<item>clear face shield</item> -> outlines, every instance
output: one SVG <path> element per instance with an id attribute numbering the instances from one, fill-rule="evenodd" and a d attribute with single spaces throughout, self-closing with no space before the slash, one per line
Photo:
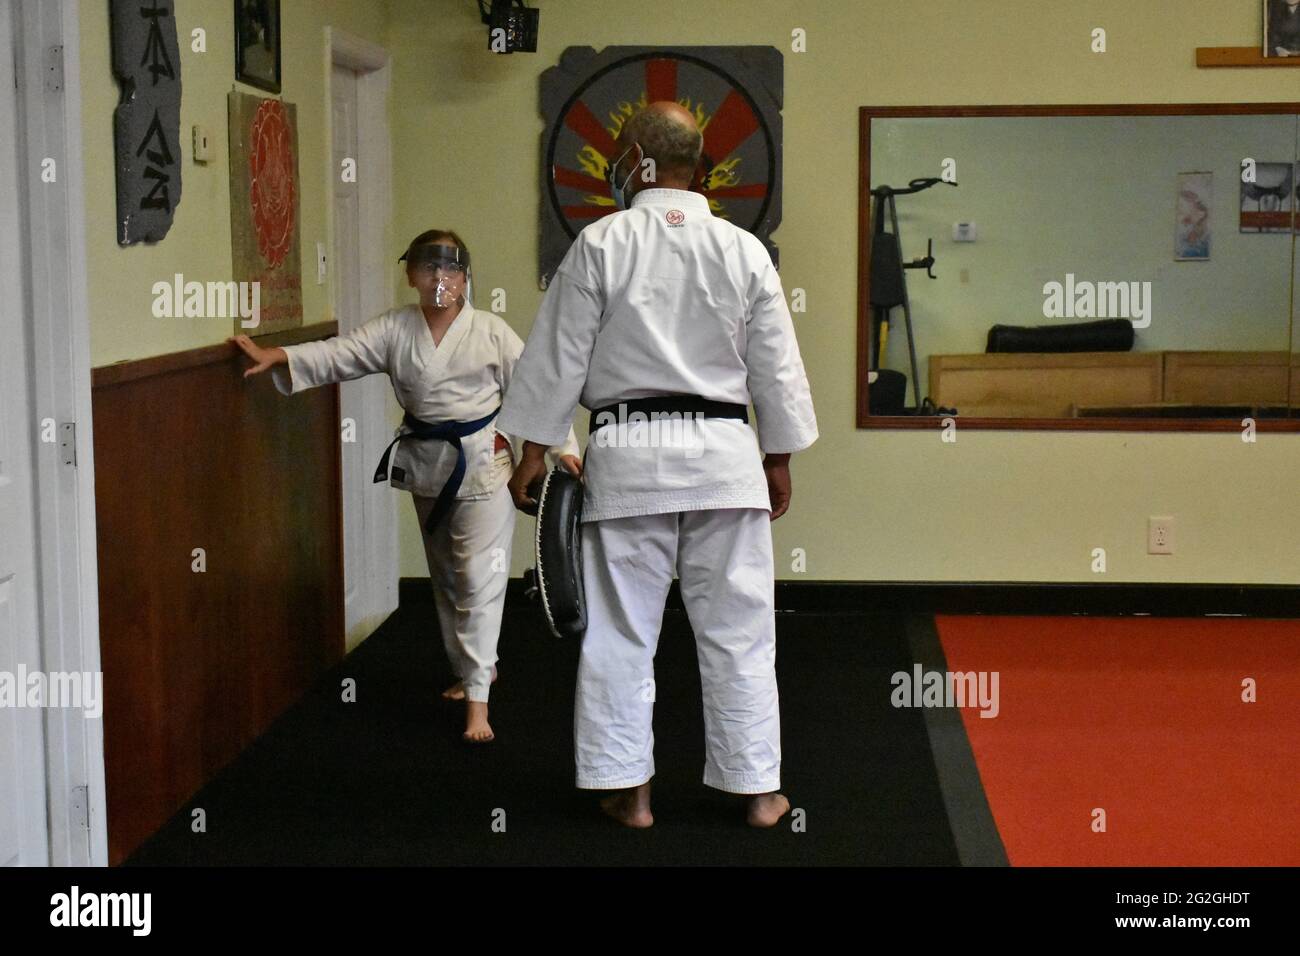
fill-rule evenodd
<path id="1" fill-rule="evenodd" d="M 469 263 L 468 255 L 462 252 L 459 247 L 452 245 L 426 244 L 409 251 L 398 261 L 406 261 L 408 270 L 414 275 L 430 281 L 436 278 L 437 282 L 434 292 L 434 305 L 438 308 L 444 308 L 455 304 L 460 297 L 466 294 Z"/>

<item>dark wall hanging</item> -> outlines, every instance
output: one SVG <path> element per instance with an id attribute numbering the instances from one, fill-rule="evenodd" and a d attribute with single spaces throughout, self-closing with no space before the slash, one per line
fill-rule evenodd
<path id="1" fill-rule="evenodd" d="M 281 59 L 280 0 L 234 0 L 235 24 L 236 80 L 275 94 L 281 93 Z"/>
<path id="2" fill-rule="evenodd" d="M 121 98 L 114 112 L 114 143 L 116 163 L 117 239 L 120 246 L 159 241 L 167 235 L 181 197 L 180 109 L 181 93 L 180 62 L 172 0 L 111 0 L 110 27 L 113 72 L 121 88 Z"/>
<path id="3" fill-rule="evenodd" d="M 781 221 L 783 58 L 778 48 L 767 46 L 666 47 L 607 47 L 598 54 L 592 47 L 569 47 L 561 55 L 559 64 L 544 71 L 540 83 L 540 109 L 546 123 L 543 135 L 539 261 L 540 285 L 545 288 L 580 229 L 615 210 L 606 178 L 609 165 L 616 156 L 614 140 L 634 111 L 652 101 L 674 100 L 694 113 L 704 135 L 703 157 L 692 188 L 708 197 L 713 212 L 758 236 L 778 265 L 778 251 L 769 238 Z"/>

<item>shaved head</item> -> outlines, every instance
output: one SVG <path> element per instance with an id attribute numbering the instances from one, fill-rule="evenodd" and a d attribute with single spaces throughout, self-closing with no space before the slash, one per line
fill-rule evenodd
<path id="1" fill-rule="evenodd" d="M 688 181 L 693 178 L 702 150 L 702 136 L 691 112 L 673 101 L 657 101 L 649 104 L 630 118 L 619 133 L 620 146 L 639 142 L 646 156 L 653 159 L 662 180 L 663 174 Z"/>

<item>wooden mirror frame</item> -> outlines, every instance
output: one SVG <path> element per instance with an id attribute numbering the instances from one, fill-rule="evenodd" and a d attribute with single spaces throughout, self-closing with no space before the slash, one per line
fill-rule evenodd
<path id="1" fill-rule="evenodd" d="M 921 429 L 941 427 L 947 416 L 873 416 L 869 414 L 867 372 L 869 340 L 869 308 L 871 233 L 871 120 L 889 118 L 1056 117 L 1081 116 L 1300 115 L 1300 102 L 1268 103 L 1123 104 L 884 107 L 861 107 L 859 117 L 859 183 L 856 428 Z M 1016 430 L 1169 431 L 1241 431 L 1241 422 L 1234 418 L 1042 418 L 966 417 L 959 415 L 953 418 L 960 428 Z M 1256 431 L 1300 432 L 1300 410 L 1292 409 L 1289 418 L 1256 420 Z M 1289 367 L 1293 377 L 1300 365 L 1295 337 L 1296 302 L 1293 289 L 1288 348 L 1293 356 Z M 1292 275 L 1294 284 L 1296 245 L 1293 241 Z"/>

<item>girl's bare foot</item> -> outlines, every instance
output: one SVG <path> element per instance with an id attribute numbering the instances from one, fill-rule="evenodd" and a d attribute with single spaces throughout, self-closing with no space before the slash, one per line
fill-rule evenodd
<path id="1" fill-rule="evenodd" d="M 654 822 L 650 807 L 650 781 L 633 788 L 623 790 L 601 799 L 600 804 L 602 811 L 625 826 L 632 828 L 649 828 Z"/>
<path id="2" fill-rule="evenodd" d="M 466 728 L 463 735 L 464 741 L 476 743 L 485 743 L 494 739 L 494 734 L 488 722 L 488 706 L 486 702 L 466 701 Z"/>
<path id="3" fill-rule="evenodd" d="M 446 700 L 465 700 L 465 694 L 463 681 L 458 680 L 443 692 L 441 696 Z M 495 683 L 497 679 L 497 670 L 495 666 L 492 668 L 491 683 Z"/>
<path id="4" fill-rule="evenodd" d="M 748 800 L 747 821 L 750 826 L 761 828 L 773 827 L 784 815 L 790 811 L 790 803 L 784 795 L 778 792 L 772 792 L 765 794 L 755 795 Z"/>

